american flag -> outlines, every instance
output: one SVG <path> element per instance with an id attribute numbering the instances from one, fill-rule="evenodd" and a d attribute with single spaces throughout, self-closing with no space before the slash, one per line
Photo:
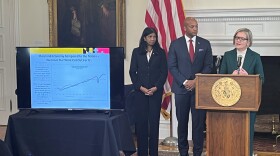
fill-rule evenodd
<path id="1" fill-rule="evenodd" d="M 182 0 L 148 0 L 148 5 L 146 11 L 145 22 L 148 27 L 153 27 L 157 29 L 158 31 L 158 40 L 161 46 L 165 51 L 167 55 L 170 43 L 174 40 L 183 35 L 184 31 L 183 26 L 183 22 L 185 18 L 184 11 L 182 3 Z M 168 78 L 164 86 L 164 90 L 162 106 L 162 110 L 165 111 L 165 115 L 168 107 L 171 101 L 171 87 L 172 77 L 169 72 L 168 77 Z M 166 119 L 170 117 L 168 113 L 165 117 Z"/>

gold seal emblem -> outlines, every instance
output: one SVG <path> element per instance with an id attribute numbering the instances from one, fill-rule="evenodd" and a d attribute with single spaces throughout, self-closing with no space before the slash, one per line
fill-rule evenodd
<path id="1" fill-rule="evenodd" d="M 218 79 L 214 84 L 213 84 L 211 92 L 212 94 L 212 96 L 215 102 L 222 106 L 226 106 L 227 107 L 232 106 L 238 102 L 241 96 L 241 90 L 240 86 L 234 79 L 226 77 Z"/>

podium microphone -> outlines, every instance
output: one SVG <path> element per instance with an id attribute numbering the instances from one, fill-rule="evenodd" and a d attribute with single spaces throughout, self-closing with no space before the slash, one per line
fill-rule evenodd
<path id="1" fill-rule="evenodd" d="M 216 59 L 216 61 L 215 66 L 218 67 L 220 66 L 221 56 L 222 55 L 218 55 Z"/>
<path id="2" fill-rule="evenodd" d="M 217 72 L 218 75 L 219 73 L 219 69 L 221 61 L 221 55 L 218 55 L 216 59 L 215 65 Z"/>
<path id="3" fill-rule="evenodd" d="M 237 67 L 240 68 L 242 60 L 242 55 L 238 55 L 237 63 Z"/>
<path id="4" fill-rule="evenodd" d="M 242 55 L 238 55 L 237 62 L 237 67 L 238 69 L 237 70 L 239 75 L 240 69 L 240 68 L 242 60 Z"/>

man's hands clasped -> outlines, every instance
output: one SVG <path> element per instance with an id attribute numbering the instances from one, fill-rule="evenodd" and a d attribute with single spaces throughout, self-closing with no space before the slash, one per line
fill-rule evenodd
<path id="1" fill-rule="evenodd" d="M 193 80 L 189 80 L 184 84 L 185 88 L 189 91 L 191 91 L 195 88 L 195 84 L 196 80 L 195 79 Z"/>

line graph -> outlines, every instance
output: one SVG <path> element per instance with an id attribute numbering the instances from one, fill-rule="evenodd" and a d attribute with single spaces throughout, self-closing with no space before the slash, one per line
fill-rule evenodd
<path id="1" fill-rule="evenodd" d="M 95 68 L 91 66 L 79 66 L 63 65 L 58 66 L 60 67 L 54 66 L 52 73 L 52 100 L 55 101 L 99 101 L 106 100 L 110 99 L 110 83 L 109 70 L 107 67 L 103 67 Z M 75 75 L 72 74 L 75 73 Z"/>
<path id="2" fill-rule="evenodd" d="M 94 81 L 96 78 L 96 82 L 98 83 L 102 80 L 107 80 L 106 79 L 106 75 L 104 74 L 103 74 L 99 76 L 94 76 L 91 78 L 84 80 L 83 81 L 72 84 L 66 85 L 61 88 L 58 88 L 58 90 L 63 91 L 63 90 L 71 88 L 82 84 L 86 83 L 90 81 Z M 105 78 L 102 79 L 102 76 L 105 77 Z"/>
<path id="3" fill-rule="evenodd" d="M 47 105 L 47 107 L 52 107 L 85 108 L 110 108 L 110 64 L 109 55 L 100 55 L 93 57 L 90 55 L 73 55 L 79 58 L 84 58 L 82 59 L 67 59 L 63 60 L 57 59 L 50 59 L 57 55 L 50 55 L 48 58 L 38 57 L 35 55 L 33 60 L 32 73 L 32 103 L 36 103 L 38 105 Z M 68 55 L 64 55 L 64 57 L 68 57 Z"/>

